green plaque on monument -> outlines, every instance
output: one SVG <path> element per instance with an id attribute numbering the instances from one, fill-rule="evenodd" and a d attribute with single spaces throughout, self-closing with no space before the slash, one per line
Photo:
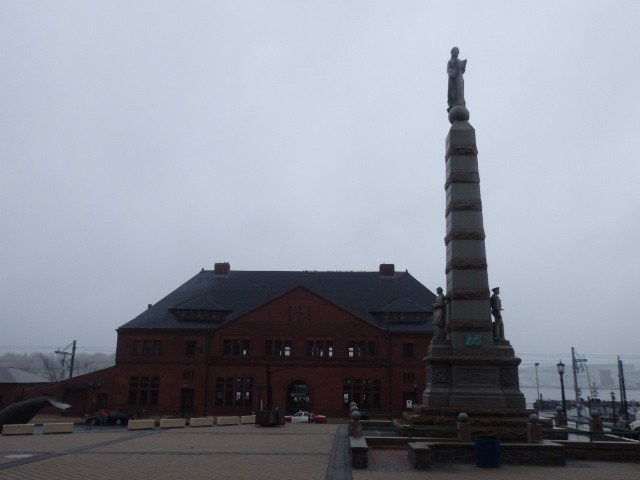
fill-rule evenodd
<path id="1" fill-rule="evenodd" d="M 465 344 L 468 346 L 480 346 L 482 343 L 482 337 L 483 336 L 475 334 L 477 335 L 466 335 L 465 338 Z"/>

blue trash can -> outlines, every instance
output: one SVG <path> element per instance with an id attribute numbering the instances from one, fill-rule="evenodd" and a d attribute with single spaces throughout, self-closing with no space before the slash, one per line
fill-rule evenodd
<path id="1" fill-rule="evenodd" d="M 493 437 L 476 437 L 474 441 L 474 446 L 476 465 L 477 467 L 486 468 L 500 468 L 500 455 L 501 451 L 499 438 Z"/>

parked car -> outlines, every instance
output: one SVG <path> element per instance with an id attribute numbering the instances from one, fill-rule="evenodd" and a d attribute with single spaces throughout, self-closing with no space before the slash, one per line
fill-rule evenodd
<path id="1" fill-rule="evenodd" d="M 286 415 L 284 418 L 286 422 L 297 423 L 326 423 L 327 421 L 326 416 L 306 411 L 299 411 L 292 415 Z"/>
<path id="2" fill-rule="evenodd" d="M 86 419 L 86 424 L 91 425 L 127 425 L 129 420 L 134 417 L 117 411 L 102 411 L 94 414 Z"/>

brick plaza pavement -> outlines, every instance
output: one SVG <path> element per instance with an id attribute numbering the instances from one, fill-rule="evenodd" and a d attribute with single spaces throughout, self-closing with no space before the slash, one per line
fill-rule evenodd
<path id="1" fill-rule="evenodd" d="M 321 480 L 434 479 L 462 480 L 467 479 L 560 479 L 599 480 L 640 478 L 640 463 L 571 462 L 565 467 L 531 467 L 506 465 L 499 469 L 481 469 L 471 465 L 435 464 L 430 471 L 415 471 L 409 466 L 405 450 L 370 450 L 368 470 L 350 469 L 347 447 L 346 425 L 288 424 L 284 427 L 260 428 L 252 425 L 136 431 L 107 429 L 85 431 L 82 427 L 72 434 L 13 436 L 0 436 L 0 479 L 78 480 L 83 479 L 177 479 L 184 480 L 212 478 L 227 479 Z"/>

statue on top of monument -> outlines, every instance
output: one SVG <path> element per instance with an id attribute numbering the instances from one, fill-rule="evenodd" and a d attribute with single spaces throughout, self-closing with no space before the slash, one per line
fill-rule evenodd
<path id="1" fill-rule="evenodd" d="M 445 322 L 445 317 L 446 307 L 445 298 L 443 294 L 443 290 L 440 286 L 437 289 L 437 295 L 435 303 L 432 305 L 433 309 L 433 320 L 434 330 L 433 339 L 446 339 Z"/>
<path id="2" fill-rule="evenodd" d="M 502 305 L 501 300 L 499 296 L 500 291 L 499 287 L 491 289 L 493 293 L 490 299 L 491 312 L 494 318 L 494 322 L 493 329 L 494 338 L 500 339 L 504 339 L 504 328 L 501 311 L 502 311 Z"/>
<path id="3" fill-rule="evenodd" d="M 448 112 L 455 106 L 458 105 L 467 106 L 464 97 L 464 80 L 463 75 L 465 72 L 467 61 L 458 59 L 459 49 L 455 46 L 451 51 L 451 58 L 448 62 L 447 67 L 447 73 L 449 77 L 448 82 Z"/>

